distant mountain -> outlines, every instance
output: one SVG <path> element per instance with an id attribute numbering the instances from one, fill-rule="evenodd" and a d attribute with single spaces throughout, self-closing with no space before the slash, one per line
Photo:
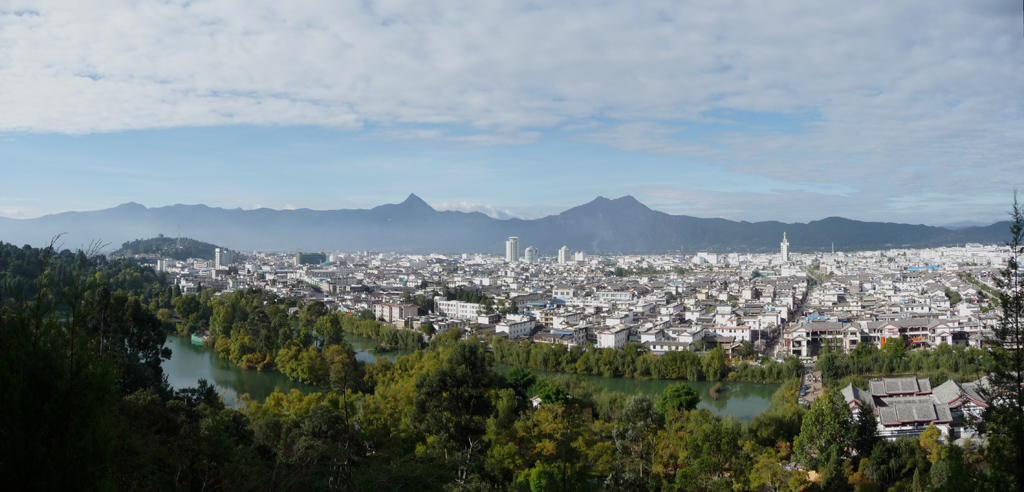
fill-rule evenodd
<path id="1" fill-rule="evenodd" d="M 969 242 L 1000 243 L 1008 236 L 1007 222 L 955 230 L 942 227 L 857 221 L 836 217 L 806 223 L 750 222 L 671 215 L 651 209 L 630 196 L 615 199 L 599 198 L 556 215 L 533 220 L 514 219 L 498 220 L 478 212 L 436 211 L 413 193 L 404 202 L 367 209 L 320 211 L 316 210 L 226 209 L 195 205 L 176 205 L 151 209 L 132 202 L 104 210 L 89 212 L 69 212 L 22 220 L 0 218 L 0 241 L 17 244 L 46 245 L 57 233 L 66 233 L 61 240 L 66 248 L 76 248 L 98 240 L 117 244 L 134 238 L 178 235 L 179 226 L 182 234 L 236 250 L 284 251 L 313 250 L 424 252 L 469 252 L 504 253 L 504 241 L 510 236 L 519 236 L 521 247 L 536 246 L 543 255 L 553 255 L 563 244 L 572 250 L 593 253 L 647 253 L 710 250 L 721 252 L 762 252 L 777 251 L 784 231 L 793 251 L 856 250 L 945 246 Z"/>
<path id="2" fill-rule="evenodd" d="M 967 220 L 969 221 L 961 221 L 953 223 L 943 225 L 942 227 L 949 229 L 956 230 L 962 229 L 970 227 L 984 227 L 990 225 L 990 223 L 986 223 Z"/>

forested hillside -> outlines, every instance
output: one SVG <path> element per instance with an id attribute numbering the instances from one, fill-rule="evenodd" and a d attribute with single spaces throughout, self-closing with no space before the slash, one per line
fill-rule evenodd
<path id="1" fill-rule="evenodd" d="M 216 245 L 188 238 L 177 238 L 157 237 L 148 239 L 138 239 L 123 243 L 118 251 L 114 252 L 113 256 L 119 256 L 137 254 L 151 254 L 178 260 L 184 260 L 190 258 L 197 258 L 209 260 L 214 260 Z"/>

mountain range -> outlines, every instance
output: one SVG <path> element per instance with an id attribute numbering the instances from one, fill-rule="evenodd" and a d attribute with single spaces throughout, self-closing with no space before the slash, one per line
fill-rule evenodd
<path id="1" fill-rule="evenodd" d="M 55 235 L 63 233 L 59 243 L 72 250 L 98 241 L 115 245 L 135 239 L 182 235 L 242 251 L 321 251 L 385 251 L 409 253 L 504 253 L 504 241 L 511 236 L 519 236 L 521 249 L 533 245 L 544 255 L 554 255 L 562 245 L 575 252 L 631 254 L 704 251 L 731 252 L 776 252 L 785 231 L 792 251 L 843 251 L 950 246 L 967 243 L 1001 244 L 1008 235 L 1008 222 L 957 229 L 919 225 L 856 221 L 835 216 L 807 223 L 755 222 L 673 215 L 653 210 L 630 196 L 613 199 L 601 197 L 558 214 L 536 219 L 496 219 L 478 212 L 437 211 L 412 193 L 404 202 L 367 209 L 317 211 L 308 209 L 287 210 L 259 209 L 251 210 L 215 208 L 202 205 L 179 205 L 151 208 L 132 202 L 100 211 L 58 213 L 31 219 L 0 218 L 0 241 L 16 244 L 47 245 Z"/>

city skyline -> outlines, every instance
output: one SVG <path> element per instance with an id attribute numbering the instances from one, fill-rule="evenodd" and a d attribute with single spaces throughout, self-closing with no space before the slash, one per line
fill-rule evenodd
<path id="1" fill-rule="evenodd" d="M 371 208 L 415 193 L 439 210 L 480 211 L 497 218 L 534 218 L 555 214 L 599 196 L 632 196 L 656 210 L 675 215 L 757 221 L 807 222 L 835 215 L 857 220 L 936 225 L 1003 220 L 1014 189 L 1024 182 L 1024 65 L 1019 6 L 1008 2 L 862 2 L 832 6 L 813 2 L 657 3 L 554 4 L 539 6 L 426 2 L 321 6 L 223 2 L 72 4 L 18 1 L 0 12 L 0 80 L 0 148 L 7 184 L 0 191 L 0 217 L 29 218 L 65 211 L 101 210 L 132 201 L 154 208 L 181 203 L 227 208 L 321 209 Z"/>

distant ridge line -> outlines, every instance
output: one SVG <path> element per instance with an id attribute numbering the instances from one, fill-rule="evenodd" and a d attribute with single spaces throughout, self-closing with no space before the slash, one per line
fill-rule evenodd
<path id="1" fill-rule="evenodd" d="M 600 197 L 560 213 L 536 219 L 496 219 L 479 212 L 438 211 L 412 193 L 403 202 L 364 209 L 316 210 L 228 209 L 198 205 L 177 205 L 149 208 L 133 202 L 98 211 L 60 213 L 32 219 L 7 219 L 0 221 L 0 241 L 16 244 L 45 245 L 56 232 L 67 232 L 66 244 L 86 244 L 97 239 L 114 244 L 141 237 L 155 237 L 181 227 L 191 237 L 237 250 L 289 251 L 297 246 L 304 250 L 389 251 L 404 253 L 503 253 L 506 238 L 517 235 L 523 244 L 537 246 L 542 256 L 553 256 L 563 244 L 574 251 L 602 254 L 692 253 L 705 250 L 721 252 L 776 252 L 785 230 L 793 252 L 830 251 L 833 241 L 837 251 L 848 251 L 947 246 L 966 243 L 1001 244 L 1008 232 L 1007 222 L 957 229 L 920 225 L 859 221 L 836 216 L 805 223 L 785 223 L 777 221 L 747 222 L 669 214 L 654 210 L 629 195 L 613 199 Z"/>

